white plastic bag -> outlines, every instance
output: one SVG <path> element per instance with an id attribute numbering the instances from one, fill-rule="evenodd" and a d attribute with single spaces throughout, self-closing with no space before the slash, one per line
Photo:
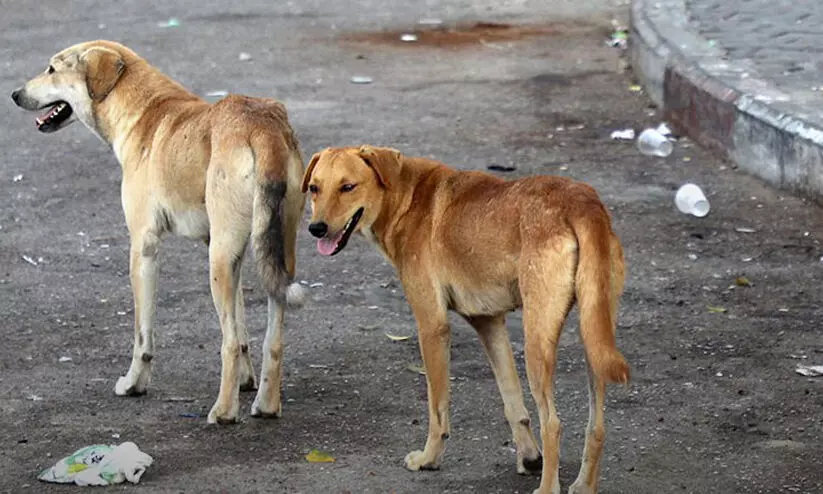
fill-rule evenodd
<path id="1" fill-rule="evenodd" d="M 117 446 L 101 445 L 94 445 L 81 448 L 51 467 L 43 471 L 37 478 L 42 481 L 60 483 L 74 483 L 81 486 L 93 485 L 102 486 L 121 483 L 127 481 L 136 484 L 153 461 L 152 457 L 142 451 L 132 442 L 126 442 Z"/>

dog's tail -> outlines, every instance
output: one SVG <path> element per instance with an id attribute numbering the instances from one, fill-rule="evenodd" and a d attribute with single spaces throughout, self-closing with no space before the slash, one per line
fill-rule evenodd
<path id="1" fill-rule="evenodd" d="M 274 137 L 269 135 L 252 138 L 251 145 L 255 158 L 256 184 L 254 196 L 252 218 L 252 246 L 262 280 L 268 293 L 281 303 L 293 307 L 303 306 L 307 293 L 306 289 L 294 281 L 295 269 L 295 251 L 296 231 L 303 212 L 304 198 L 300 188 L 303 166 L 303 161 L 295 138 L 291 135 L 283 136 L 283 141 L 273 146 Z"/>
<path id="2" fill-rule="evenodd" d="M 571 221 L 578 242 L 579 256 L 575 282 L 576 295 L 579 311 L 581 335 L 589 364 L 597 377 L 607 382 L 627 383 L 630 376 L 629 366 L 617 348 L 615 336 L 618 300 L 622 292 L 624 277 L 624 266 L 622 249 L 618 240 L 611 230 L 609 215 L 604 206 L 598 202 L 598 206 L 602 212 L 579 215 Z"/>

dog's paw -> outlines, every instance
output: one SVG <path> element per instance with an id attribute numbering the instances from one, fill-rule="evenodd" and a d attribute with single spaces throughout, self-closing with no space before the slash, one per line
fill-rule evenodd
<path id="1" fill-rule="evenodd" d="M 255 400 L 251 408 L 251 416 L 255 418 L 273 419 L 280 418 L 282 414 L 282 406 L 273 407 L 269 409 L 269 408 L 263 406 L 258 396 Z"/>
<path id="2" fill-rule="evenodd" d="M 523 458 L 518 458 L 517 467 L 517 473 L 521 475 L 538 474 L 542 472 L 543 460 L 542 456 L 539 452 L 531 456 L 526 456 Z"/>
<path id="3" fill-rule="evenodd" d="M 430 470 L 438 470 L 440 467 L 439 461 L 428 458 L 424 451 L 411 451 L 405 458 L 405 466 L 409 471 Z"/>
<path id="4" fill-rule="evenodd" d="M 131 379 L 129 375 L 118 378 L 115 387 L 115 394 L 119 396 L 129 396 L 133 397 L 145 395 L 147 391 L 147 386 L 142 384 L 138 381 Z"/>
<path id="5" fill-rule="evenodd" d="M 208 424 L 227 425 L 235 424 L 239 422 L 237 410 L 231 411 L 225 410 L 219 403 L 214 405 L 209 414 L 207 420 Z"/>
<path id="6" fill-rule="evenodd" d="M 258 388 L 257 383 L 255 378 L 252 374 L 238 387 L 241 392 L 247 392 L 256 391 Z"/>
<path id="7" fill-rule="evenodd" d="M 569 488 L 568 493 L 571 494 L 595 494 L 595 489 L 590 488 L 582 483 L 583 482 L 576 482 L 572 484 Z"/>

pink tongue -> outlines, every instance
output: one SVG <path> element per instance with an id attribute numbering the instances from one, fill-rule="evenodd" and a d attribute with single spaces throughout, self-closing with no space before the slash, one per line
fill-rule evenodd
<path id="1" fill-rule="evenodd" d="M 345 230 L 341 230 L 338 234 L 331 238 L 327 237 L 323 237 L 317 241 L 317 249 L 320 254 L 327 256 L 333 254 L 337 247 L 344 234 Z"/>

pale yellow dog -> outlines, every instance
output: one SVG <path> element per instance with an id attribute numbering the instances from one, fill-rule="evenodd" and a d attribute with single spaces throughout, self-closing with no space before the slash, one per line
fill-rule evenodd
<path id="1" fill-rule="evenodd" d="M 15 103 L 26 110 L 46 112 L 35 121 L 40 132 L 56 132 L 77 119 L 111 146 L 122 167 L 122 204 L 130 237 L 130 276 L 135 302 L 135 334 L 133 356 L 129 371 L 116 382 L 115 391 L 120 396 L 145 394 L 150 381 L 154 344 L 154 324 L 158 250 L 161 236 L 167 232 L 205 241 L 209 248 L 211 290 L 223 335 L 221 383 L 218 398 L 207 419 L 211 423 L 232 423 L 238 419 L 239 391 L 258 388 L 249 353 L 241 283 L 241 265 L 250 238 L 268 296 L 268 316 L 260 384 L 251 412 L 252 416 L 279 416 L 281 409 L 282 332 L 286 305 L 299 305 L 303 294 L 298 284 L 294 284 L 296 231 L 306 202 L 300 189 L 304 163 L 284 106 L 275 100 L 232 95 L 215 104 L 207 103 L 160 72 L 128 48 L 110 41 L 92 41 L 71 46 L 52 57 L 45 71 L 11 94 Z"/>

